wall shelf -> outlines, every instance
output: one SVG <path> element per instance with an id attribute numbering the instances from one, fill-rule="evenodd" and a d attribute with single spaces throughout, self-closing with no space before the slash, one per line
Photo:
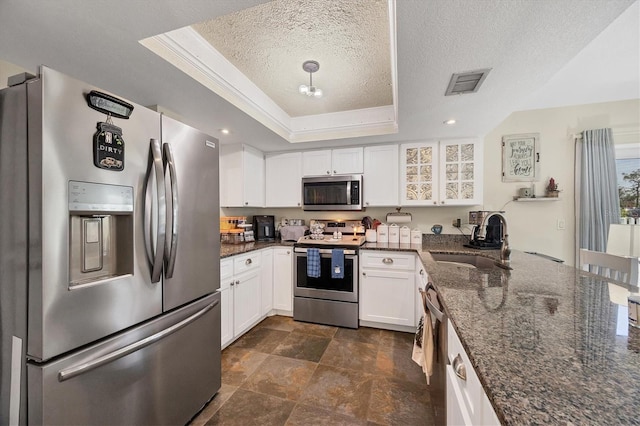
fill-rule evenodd
<path id="1" fill-rule="evenodd" d="M 514 196 L 514 201 L 524 202 L 545 201 L 557 201 L 561 199 L 558 197 L 532 197 L 534 198 L 528 197 L 522 197 Z"/>

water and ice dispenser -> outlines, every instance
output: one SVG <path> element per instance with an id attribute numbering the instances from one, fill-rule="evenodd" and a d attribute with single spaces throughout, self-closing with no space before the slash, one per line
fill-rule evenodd
<path id="1" fill-rule="evenodd" d="M 68 200 L 70 227 L 69 250 L 69 288 L 90 286 L 106 280 L 133 274 L 134 207 L 133 202 L 133 187 L 73 181 L 69 181 Z"/>

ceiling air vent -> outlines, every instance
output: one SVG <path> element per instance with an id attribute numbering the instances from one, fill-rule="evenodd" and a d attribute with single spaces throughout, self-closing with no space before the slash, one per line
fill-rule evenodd
<path id="1" fill-rule="evenodd" d="M 445 96 L 477 92 L 480 86 L 483 82 L 491 69 L 492 68 L 484 69 L 461 73 L 457 73 L 453 74 L 446 91 Z"/>

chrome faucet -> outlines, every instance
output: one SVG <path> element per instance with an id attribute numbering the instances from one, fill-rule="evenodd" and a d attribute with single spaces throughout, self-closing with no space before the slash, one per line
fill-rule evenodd
<path id="1" fill-rule="evenodd" d="M 501 238 L 500 257 L 502 264 L 508 264 L 510 260 L 511 249 L 509 245 L 507 229 L 507 222 L 505 217 L 499 212 L 490 212 L 483 220 L 479 230 L 479 237 L 483 240 L 486 234 L 485 227 L 485 223 L 487 223 L 491 217 L 496 216 L 500 220 L 502 231 Z"/>

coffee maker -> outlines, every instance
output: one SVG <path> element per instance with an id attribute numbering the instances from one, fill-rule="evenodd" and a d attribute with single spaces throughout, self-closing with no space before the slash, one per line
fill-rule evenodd
<path id="1" fill-rule="evenodd" d="M 270 215 L 253 215 L 253 226 L 254 236 L 256 241 L 275 241 L 275 220 L 274 216 Z"/>
<path id="2" fill-rule="evenodd" d="M 478 249 L 500 249 L 502 241 L 502 224 L 499 218 L 492 215 L 493 211 L 471 211 L 469 214 L 469 224 L 473 225 L 472 237 L 470 241 L 463 246 Z"/>

